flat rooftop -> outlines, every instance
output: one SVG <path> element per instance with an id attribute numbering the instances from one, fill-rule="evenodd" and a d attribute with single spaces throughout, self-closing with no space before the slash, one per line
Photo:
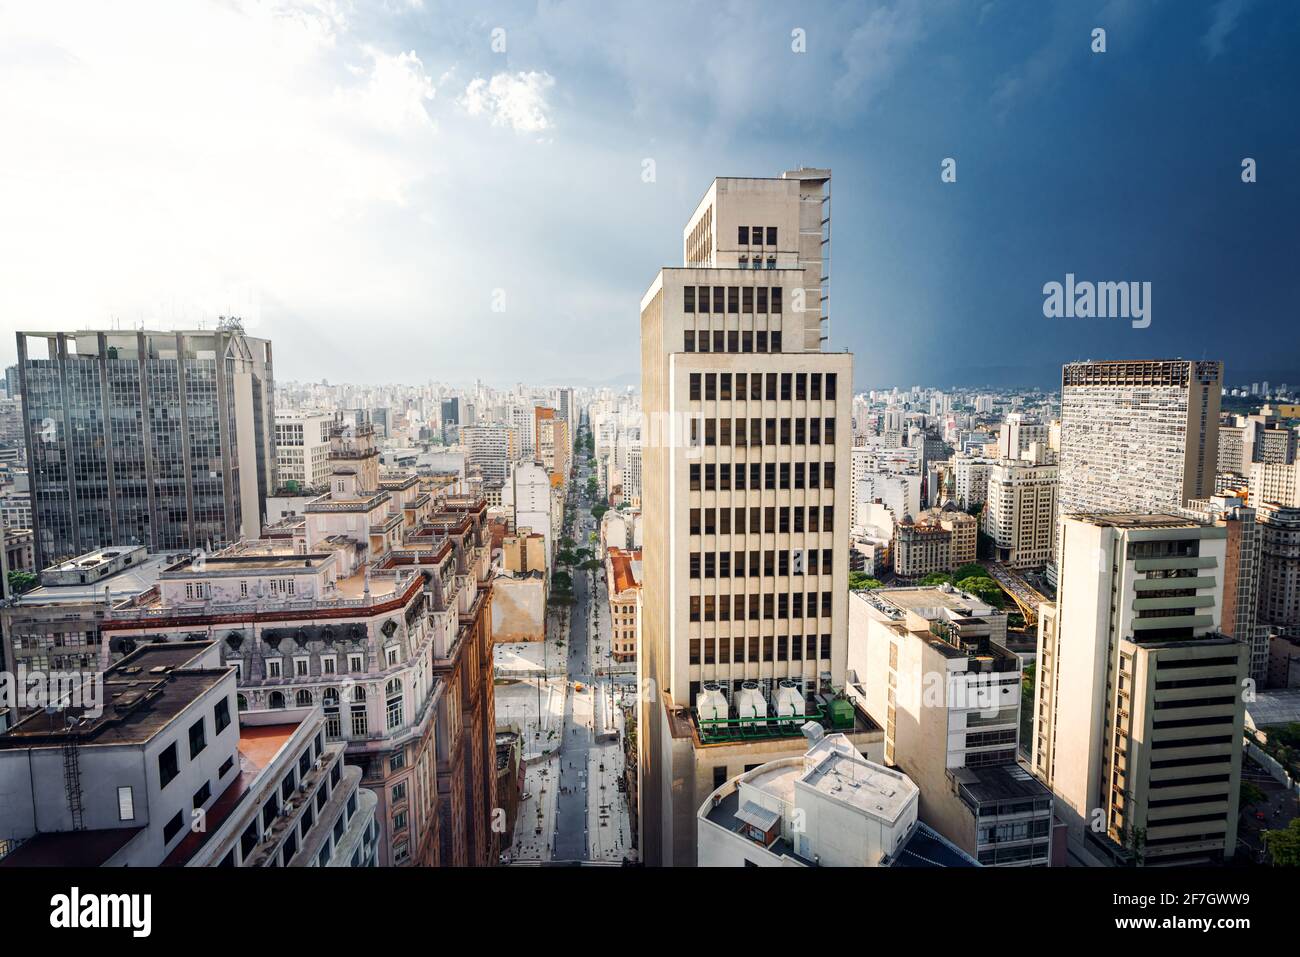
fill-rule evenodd
<path id="1" fill-rule="evenodd" d="M 1018 764 L 1008 764 L 975 768 L 967 767 L 953 769 L 953 776 L 960 788 L 980 804 L 1009 800 L 1032 800 L 1051 801 L 1052 792 L 1047 788 L 1027 770 Z"/>
<path id="2" fill-rule="evenodd" d="M 85 716 L 75 735 L 81 746 L 142 744 L 150 740 L 198 698 L 232 673 L 233 667 L 207 668 L 187 667 L 203 655 L 214 643 L 209 641 L 169 642 L 146 645 L 124 658 L 103 674 L 102 713 L 97 716 Z M 31 748 L 58 747 L 70 739 L 66 717 L 77 714 L 81 709 L 51 712 L 37 711 L 0 736 L 0 750 Z"/>
<path id="3" fill-rule="evenodd" d="M 874 598 L 892 605 L 902 611 L 913 611 L 918 613 L 939 608 L 970 613 L 983 609 L 997 610 L 975 598 L 955 590 L 950 592 L 936 586 L 920 586 L 916 587 L 881 588 L 853 593 L 865 599 Z"/>
<path id="4" fill-rule="evenodd" d="M 161 573 L 168 564 L 172 555 L 158 554 L 149 557 L 143 562 L 92 582 L 71 584 L 41 585 L 24 593 L 15 600 L 16 606 L 33 605 L 82 603 L 108 600 L 110 603 L 139 594 L 156 584 Z"/>
<path id="5" fill-rule="evenodd" d="M 1072 513 L 1065 516 L 1101 527 L 1110 527 L 1123 529 L 1142 528 L 1195 528 L 1202 527 L 1203 523 L 1183 517 L 1167 514 L 1121 513 Z"/>
<path id="6" fill-rule="evenodd" d="M 858 810 L 874 817 L 882 817 L 890 821 L 897 820 L 911 800 L 919 791 L 916 785 L 899 774 L 869 763 L 855 752 L 850 754 L 832 747 L 820 754 L 814 749 L 805 760 L 816 762 L 799 780 L 825 796 L 848 804 Z"/>

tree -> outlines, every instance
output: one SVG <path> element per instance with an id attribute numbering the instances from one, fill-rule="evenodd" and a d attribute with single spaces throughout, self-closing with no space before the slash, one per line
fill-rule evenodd
<path id="1" fill-rule="evenodd" d="M 975 563 L 969 563 L 961 566 L 954 571 L 952 575 L 952 579 L 959 582 L 964 579 L 969 578 L 983 577 L 987 578 L 988 574 L 982 565 Z"/>
<path id="2" fill-rule="evenodd" d="M 947 573 L 936 572 L 927 575 L 920 579 L 919 584 L 922 586 L 934 586 L 952 583 L 951 577 Z"/>
<path id="3" fill-rule="evenodd" d="M 960 589 L 974 595 L 982 601 L 991 606 L 1000 609 L 1004 604 L 1003 592 L 996 582 L 986 577 L 975 577 L 958 580 L 955 585 Z"/>
<path id="4" fill-rule="evenodd" d="M 609 506 L 602 504 L 594 506 L 591 510 L 591 513 L 598 522 L 608 510 Z"/>
<path id="5" fill-rule="evenodd" d="M 1285 829 L 1277 830 L 1267 830 L 1262 833 L 1262 838 L 1272 864 L 1276 866 L 1295 867 L 1300 866 L 1300 817 L 1291 820 Z"/>
<path id="6" fill-rule="evenodd" d="M 863 572 L 850 572 L 849 577 L 849 588 L 854 591 L 859 590 L 868 590 L 883 587 L 882 582 L 869 576 Z"/>
<path id="7" fill-rule="evenodd" d="M 8 583 L 12 594 L 20 594 L 35 586 L 38 582 L 38 576 L 31 573 L 19 570 L 13 570 L 8 573 Z"/>

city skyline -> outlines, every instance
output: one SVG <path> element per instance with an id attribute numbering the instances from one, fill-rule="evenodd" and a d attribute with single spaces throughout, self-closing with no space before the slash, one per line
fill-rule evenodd
<path id="1" fill-rule="evenodd" d="M 129 14 L 32 8 L 5 12 L 2 119 L 15 133 L 0 194 L 12 216 L 2 250 L 14 276 L 0 295 L 6 328 L 212 328 L 219 315 L 240 314 L 251 334 L 281 341 L 283 378 L 533 381 L 619 387 L 636 383 L 635 329 L 642 263 L 678 261 L 677 229 L 717 169 L 748 176 L 813 163 L 835 170 L 830 347 L 855 353 L 856 389 L 930 381 L 940 386 L 1053 386 L 1066 361 L 1160 356 L 1224 360 L 1227 382 L 1294 379 L 1300 347 L 1284 340 L 1264 353 L 1249 343 L 1289 322 L 1297 289 L 1283 241 L 1300 205 L 1287 165 L 1297 133 L 1277 123 L 1297 67 L 1285 59 L 1286 13 L 1276 4 L 1208 3 L 1191 10 L 1096 3 L 1073 5 L 876 3 L 860 9 L 719 11 L 687 19 L 685 7 L 599 11 L 597 35 L 581 3 L 524 14 L 503 5 L 462 12 L 453 5 L 416 2 L 373 10 L 326 4 L 167 5 Z M 1151 282 L 1150 323 L 1044 317 L 1044 286 L 1071 276 L 1087 282 Z M 70 145 L 99 155 L 93 171 L 68 163 Z M 825 90 L 821 111 L 800 110 L 803 97 Z M 599 37 L 645 37 L 634 50 Z M 1106 52 L 1093 52 L 1095 27 L 1106 29 Z M 1256 182 L 1242 182 L 1244 158 L 1255 161 Z M 353 336 L 358 319 L 380 335 Z M 75 283 L 60 270 L 76 260 Z"/>

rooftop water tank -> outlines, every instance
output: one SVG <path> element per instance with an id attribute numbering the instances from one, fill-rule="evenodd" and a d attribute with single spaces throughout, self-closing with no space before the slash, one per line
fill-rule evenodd
<path id="1" fill-rule="evenodd" d="M 767 715 L 767 703 L 757 683 L 753 681 L 744 681 L 739 691 L 733 695 L 738 718 L 755 718 L 764 719 Z"/>
<path id="2" fill-rule="evenodd" d="M 774 704 L 775 715 L 782 718 L 802 718 L 806 710 L 804 698 L 797 682 L 789 679 L 784 679 L 779 682 Z"/>
<path id="3" fill-rule="evenodd" d="M 729 715 L 728 704 L 721 691 L 720 685 L 711 681 L 703 685 L 696 698 L 696 709 L 699 720 L 726 720 Z"/>

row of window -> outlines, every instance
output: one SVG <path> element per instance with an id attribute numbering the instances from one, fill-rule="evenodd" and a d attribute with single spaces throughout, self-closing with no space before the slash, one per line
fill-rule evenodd
<path id="1" fill-rule="evenodd" d="M 697 286 L 684 286 L 683 291 L 684 313 L 738 314 L 780 314 L 783 310 L 783 288 L 779 286 Z"/>
<path id="2" fill-rule="evenodd" d="M 814 574 L 832 575 L 832 549 L 795 550 L 758 550 L 714 553 L 691 552 L 689 558 L 690 578 L 767 577 Z"/>
<path id="3" fill-rule="evenodd" d="M 763 534 L 832 531 L 834 521 L 834 509 L 832 505 L 820 506 L 774 506 L 730 509 L 726 508 L 693 508 L 689 510 L 689 530 L 691 535 L 736 534 Z"/>
<path id="4" fill-rule="evenodd" d="M 713 447 L 740 447 L 834 445 L 836 432 L 834 417 L 805 419 L 801 418 L 754 418 L 690 419 L 690 445 Z"/>
<path id="5" fill-rule="evenodd" d="M 836 399 L 837 373 L 728 373 L 694 373 L 689 376 L 689 399 L 694 400 L 734 399 L 765 400 L 774 401 Z"/>
<path id="6" fill-rule="evenodd" d="M 691 463 L 688 470 L 690 491 L 743 491 L 747 488 L 752 491 L 762 491 L 816 489 L 835 489 L 835 464 L 831 462 L 813 462 L 724 463 Z"/>
<path id="7" fill-rule="evenodd" d="M 157 760 L 158 766 L 160 789 L 165 789 L 169 783 L 178 776 L 180 759 L 177 742 L 173 741 L 160 752 Z M 205 717 L 201 716 L 190 727 L 188 733 L 189 759 L 193 760 L 207 748 L 207 737 Z M 229 698 L 222 698 L 216 704 L 213 711 L 215 734 L 219 735 L 231 722 Z"/>
<path id="8" fill-rule="evenodd" d="M 759 636 L 738 637 L 721 636 L 714 639 L 690 639 L 689 644 L 689 664 L 711 664 L 801 661 L 829 660 L 831 656 L 831 635 Z"/>
<path id="9" fill-rule="evenodd" d="M 694 330 L 687 330 L 684 334 L 684 351 L 690 353 L 696 352 L 769 353 L 778 353 L 782 351 L 782 340 L 780 331 L 765 332 L 761 331 L 756 333 L 747 330 L 742 332 L 702 331 L 697 334 Z"/>
<path id="10" fill-rule="evenodd" d="M 760 245 L 777 246 L 778 227 L 749 226 L 738 226 L 738 244 L 743 246 L 752 245 Z"/>
<path id="11" fill-rule="evenodd" d="M 832 613 L 832 591 L 819 592 L 766 594 L 706 595 L 692 595 L 689 599 L 689 621 L 694 622 L 800 619 L 806 617 L 830 617 Z"/>

